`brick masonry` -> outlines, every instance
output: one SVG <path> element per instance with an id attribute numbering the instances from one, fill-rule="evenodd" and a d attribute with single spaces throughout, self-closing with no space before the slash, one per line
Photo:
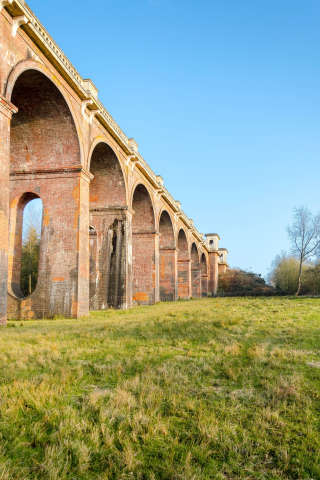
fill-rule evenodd
<path id="1" fill-rule="evenodd" d="M 191 249 L 191 278 L 192 296 L 193 298 L 197 298 L 201 297 L 201 270 L 200 266 L 199 253 L 197 247 L 195 243 L 193 243 Z"/>
<path id="2" fill-rule="evenodd" d="M 9 214 L 9 166 L 10 144 L 10 123 L 12 114 L 17 112 L 17 109 L 8 101 L 4 97 L 0 96 L 0 324 L 4 324 L 6 322 L 7 310 L 7 294 L 8 272 L 8 236 Z"/>
<path id="3" fill-rule="evenodd" d="M 151 304 L 158 301 L 214 295 L 217 290 L 219 254 L 217 249 L 212 249 L 164 186 L 162 178 L 154 174 L 140 154 L 134 139 L 128 139 L 99 101 L 92 81 L 82 79 L 23 1 L 13 0 L 0 10 L 0 323 L 4 324 L 7 318 L 39 318 L 59 315 L 77 317 L 88 315 L 89 309 L 126 308 L 134 304 Z M 22 224 L 24 208 L 32 198 L 40 198 L 43 205 L 43 212 L 38 281 L 35 291 L 27 298 L 23 298 L 20 287 Z"/>
<path id="4" fill-rule="evenodd" d="M 208 267 L 206 259 L 204 252 L 201 256 L 201 262 L 200 266 L 201 272 L 201 293 L 202 297 L 207 297 L 208 295 L 208 289 L 209 285 L 208 282 L 209 278 L 208 273 Z"/>
<path id="5" fill-rule="evenodd" d="M 184 230 L 180 229 L 178 236 L 178 299 L 187 299 L 191 297 L 191 263 L 189 247 L 186 234 Z"/>
<path id="6" fill-rule="evenodd" d="M 172 301 L 177 299 L 177 258 L 176 245 L 173 226 L 173 223 L 167 211 L 163 211 L 160 217 L 159 226 L 159 275 L 160 297 L 160 301 Z"/>

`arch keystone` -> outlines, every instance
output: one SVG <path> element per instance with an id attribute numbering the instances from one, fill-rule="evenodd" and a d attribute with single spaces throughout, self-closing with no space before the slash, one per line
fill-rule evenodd
<path id="1" fill-rule="evenodd" d="M 93 100 L 91 99 L 85 99 L 87 100 L 83 100 L 81 106 L 81 111 L 82 117 L 83 115 L 86 119 L 87 118 L 86 115 L 86 109 L 88 106 L 93 104 Z"/>

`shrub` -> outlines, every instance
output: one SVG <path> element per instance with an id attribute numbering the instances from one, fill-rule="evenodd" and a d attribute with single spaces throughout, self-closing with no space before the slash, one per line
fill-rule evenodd
<path id="1" fill-rule="evenodd" d="M 299 269 L 299 261 L 295 258 L 291 256 L 282 255 L 277 257 L 273 263 L 273 269 L 270 275 L 270 279 L 272 284 L 276 290 L 280 294 L 285 294 L 292 295 L 296 292 L 298 283 Z"/>
<path id="2" fill-rule="evenodd" d="M 273 287 L 266 284 L 265 280 L 258 274 L 252 272 L 248 272 L 238 269 L 229 269 L 227 272 L 219 276 L 219 284 L 218 295 L 223 296 L 267 296 L 274 295 L 275 291 Z"/>

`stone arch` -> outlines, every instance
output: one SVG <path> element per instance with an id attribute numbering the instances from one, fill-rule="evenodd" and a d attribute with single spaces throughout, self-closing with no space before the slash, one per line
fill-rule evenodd
<path id="1" fill-rule="evenodd" d="M 125 177 L 119 160 L 112 148 L 105 141 L 99 141 L 94 147 L 91 153 L 89 165 L 89 170 L 93 177 L 90 186 L 90 200 L 92 208 L 111 207 L 127 207 L 127 191 Z"/>
<path id="2" fill-rule="evenodd" d="M 26 300 L 9 303 L 9 315 L 42 317 L 55 315 L 76 316 L 88 312 L 84 292 L 82 302 L 78 301 L 80 275 L 80 263 L 85 255 L 85 237 L 88 238 L 88 233 L 83 233 L 80 220 L 81 202 L 85 201 L 82 192 L 84 188 L 81 178 L 81 149 L 78 134 L 73 115 L 66 99 L 60 90 L 39 65 L 34 66 L 34 62 L 23 62 L 11 73 L 7 84 L 6 95 L 18 109 L 11 122 L 10 139 L 11 156 L 10 169 L 10 238 L 9 249 L 13 251 L 16 224 L 14 209 L 15 203 L 25 192 L 33 192 L 40 197 L 43 203 L 42 262 L 39 271 L 38 286 L 26 309 Z M 33 65 L 28 70 L 27 65 Z"/>
<path id="3" fill-rule="evenodd" d="M 81 141 L 82 136 L 82 132 L 77 119 L 77 116 L 65 90 L 62 85 L 58 80 L 56 76 L 52 75 L 46 66 L 34 60 L 28 59 L 20 62 L 12 69 L 6 81 L 5 94 L 5 98 L 9 101 L 13 103 L 14 101 L 12 97 L 13 91 L 20 76 L 26 72 L 30 71 L 34 71 L 39 73 L 46 77 L 51 84 L 55 86 L 60 93 L 69 110 L 75 129 L 76 129 L 80 152 L 80 164 L 84 165 L 83 145 Z"/>
<path id="4" fill-rule="evenodd" d="M 162 209 L 160 214 L 158 223 L 159 227 L 158 228 L 160 236 L 159 237 L 159 242 L 160 248 L 175 248 L 176 246 L 175 234 L 174 230 L 174 226 L 171 215 L 169 213 L 166 209 Z"/>
<path id="5" fill-rule="evenodd" d="M 178 274 L 178 298 L 185 299 L 190 298 L 191 291 L 190 290 L 190 260 L 189 247 L 187 237 L 185 231 L 181 228 L 179 231 L 177 241 L 177 254 L 178 260 L 177 264 Z"/>
<path id="6" fill-rule="evenodd" d="M 156 210 L 157 212 L 153 195 L 153 191 L 147 184 L 143 183 L 142 182 L 141 180 L 137 180 L 132 186 L 129 201 L 129 205 L 131 205 L 132 210 L 133 208 L 134 196 L 135 196 L 137 189 L 138 188 L 143 190 L 144 189 L 148 195 L 152 207 L 153 213 L 153 220 L 154 224 L 153 226 L 154 230 L 156 230 L 158 226 L 158 220 L 156 217 Z"/>
<path id="7" fill-rule="evenodd" d="M 121 171 L 122 177 L 122 179 L 124 183 L 126 194 L 126 205 L 128 205 L 129 204 L 128 199 L 128 184 L 126 175 L 125 170 L 119 157 L 116 153 L 114 149 L 110 144 L 107 138 L 103 136 L 98 136 L 92 141 L 86 164 L 87 170 L 91 172 L 92 173 L 91 167 L 92 167 L 93 154 L 96 150 L 97 147 L 102 144 L 107 146 L 110 150 L 111 151 L 115 159 L 116 158 L 118 163 L 117 166 Z"/>
<path id="8" fill-rule="evenodd" d="M 194 242 L 193 241 L 191 248 L 191 277 L 192 297 L 195 298 L 199 298 L 201 295 L 201 271 L 198 248 Z"/>
<path id="9" fill-rule="evenodd" d="M 90 186 L 90 215 L 89 219 L 90 229 L 90 309 L 105 309 L 110 307 L 119 308 L 125 303 L 126 286 L 127 242 L 127 192 L 125 178 L 119 160 L 111 147 L 105 141 L 95 142 L 89 161 L 90 171 L 92 175 Z"/>
<path id="10" fill-rule="evenodd" d="M 161 301 L 173 301 L 176 297 L 176 254 L 174 230 L 171 218 L 169 214 L 166 210 L 162 210 L 159 220 L 159 276 L 160 298 Z"/>
<path id="11" fill-rule="evenodd" d="M 157 236 L 155 228 L 155 217 L 153 205 L 151 197 L 145 185 L 138 183 L 133 190 L 132 199 L 132 208 L 133 212 L 132 225 L 132 255 L 133 277 L 133 301 L 139 304 L 151 304 L 155 302 L 156 298 L 156 246 Z"/>
<path id="12" fill-rule="evenodd" d="M 201 265 L 201 293 L 202 297 L 207 297 L 208 295 L 208 266 L 207 259 L 205 253 L 202 253 L 201 258 L 200 267 Z"/>
<path id="13" fill-rule="evenodd" d="M 155 215 L 155 210 L 151 194 L 147 187 L 143 183 L 138 182 L 135 186 L 132 193 L 132 197 L 131 204 L 133 212 L 133 230 L 137 232 L 139 228 L 145 230 L 155 233 L 156 228 Z"/>
<path id="14" fill-rule="evenodd" d="M 38 70 L 26 70 L 17 77 L 10 100 L 18 107 L 18 112 L 13 118 L 11 124 L 11 172 L 15 170 L 32 171 L 36 170 L 73 168 L 81 165 L 79 140 L 73 118 L 68 106 L 62 94 L 52 81 Z"/>

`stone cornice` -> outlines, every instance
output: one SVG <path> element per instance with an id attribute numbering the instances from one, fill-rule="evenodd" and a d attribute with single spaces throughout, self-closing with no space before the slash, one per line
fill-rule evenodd
<path id="1" fill-rule="evenodd" d="M 17 107 L 14 106 L 14 105 L 1 95 L 0 96 L 0 113 L 4 114 L 7 118 L 11 119 L 12 115 L 18 111 Z"/>
<path id="2" fill-rule="evenodd" d="M 128 209 L 128 207 L 127 206 L 115 205 L 114 206 L 102 207 L 98 207 L 90 209 L 90 211 L 107 211 L 114 210 L 120 211 L 124 210 L 127 211 Z"/>
<path id="3" fill-rule="evenodd" d="M 134 231 L 133 230 L 132 235 L 137 236 L 154 236 L 159 235 L 159 232 L 155 231 Z"/>
<path id="4" fill-rule="evenodd" d="M 99 121 L 113 137 L 122 148 L 127 155 L 134 155 L 137 159 L 136 165 L 141 172 L 146 178 L 159 192 L 164 200 L 180 218 L 193 235 L 199 242 L 203 243 L 203 237 L 189 220 L 180 207 L 179 202 L 176 202 L 155 173 L 153 171 L 137 150 L 137 146 L 133 145 L 132 140 L 127 137 L 120 127 L 98 99 L 97 90 L 93 83 L 90 79 L 83 79 L 79 73 L 55 42 L 32 11 L 26 4 L 24 0 L 11 0 L 3 2 L 3 6 L 13 18 L 13 23 L 15 27 L 20 28 L 27 34 L 48 60 L 77 94 L 82 101 L 87 100 L 89 101 L 84 108 L 88 108 L 88 112 L 95 112 L 94 118 Z M 20 18 L 24 21 L 14 21 Z M 2 109 L 1 102 L 0 109 Z"/>
<path id="5" fill-rule="evenodd" d="M 22 177 L 31 175 L 55 175 L 64 176 L 72 174 L 77 174 L 83 176 L 87 181 L 91 181 L 93 179 L 93 175 L 89 172 L 81 167 L 60 167 L 62 168 L 48 169 L 42 169 L 20 170 L 16 170 L 10 173 L 10 177 Z"/>
<path id="6" fill-rule="evenodd" d="M 220 237 L 219 234 L 215 233 L 207 233 L 206 232 L 205 237 L 217 237 L 220 241 Z"/>
<path id="7" fill-rule="evenodd" d="M 112 214 L 120 212 L 126 212 L 128 211 L 128 207 L 126 206 L 111 206 L 109 207 L 102 207 L 90 208 L 90 213 L 102 213 L 100 214 L 108 213 Z"/>
<path id="8" fill-rule="evenodd" d="M 211 254 L 219 255 L 219 251 L 217 250 L 206 248 L 206 249 L 210 255 Z"/>

